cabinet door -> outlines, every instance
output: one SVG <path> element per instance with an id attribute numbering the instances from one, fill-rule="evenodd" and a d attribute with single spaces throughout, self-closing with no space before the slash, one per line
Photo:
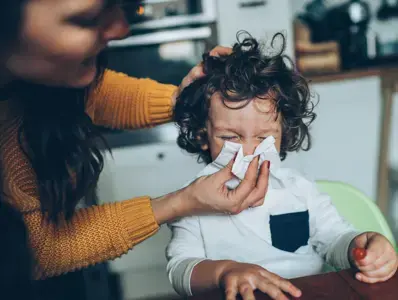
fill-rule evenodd
<path id="1" fill-rule="evenodd" d="M 99 182 L 99 199 L 102 203 L 118 201 L 146 195 L 153 197 L 160 196 L 179 189 L 196 175 L 203 167 L 203 165 L 198 164 L 195 157 L 185 153 L 173 142 L 116 149 L 112 151 L 112 156 L 106 155 L 105 167 Z M 127 271 L 134 269 L 137 270 L 155 267 L 166 267 L 165 250 L 170 238 L 170 232 L 167 226 L 162 226 L 159 232 L 154 236 L 140 244 L 127 254 L 111 263 L 112 270 L 120 272 Z"/>
<path id="2" fill-rule="evenodd" d="M 273 35 L 277 32 L 282 31 L 286 33 L 287 41 L 287 45 L 286 54 L 292 57 L 294 48 L 293 43 L 292 16 L 289 0 L 218 0 L 218 35 L 220 44 L 225 45 L 232 45 L 236 40 L 236 33 L 240 30 L 246 30 L 254 37 L 269 42 Z"/>

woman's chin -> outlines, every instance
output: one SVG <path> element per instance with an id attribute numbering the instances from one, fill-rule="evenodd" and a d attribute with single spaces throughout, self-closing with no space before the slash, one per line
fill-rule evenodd
<path id="1" fill-rule="evenodd" d="M 88 86 L 94 82 L 97 76 L 98 69 L 95 64 L 89 67 L 84 65 L 80 73 L 73 82 L 72 86 L 76 88 L 83 88 Z"/>

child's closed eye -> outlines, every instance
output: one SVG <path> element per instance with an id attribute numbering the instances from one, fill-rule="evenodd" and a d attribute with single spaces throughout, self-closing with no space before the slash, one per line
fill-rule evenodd
<path id="1" fill-rule="evenodd" d="M 230 140 L 239 139 L 239 137 L 237 136 L 220 136 L 221 139 L 226 140 Z"/>

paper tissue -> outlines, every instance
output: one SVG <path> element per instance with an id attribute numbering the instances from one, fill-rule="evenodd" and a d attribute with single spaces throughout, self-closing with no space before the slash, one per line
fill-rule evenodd
<path id="1" fill-rule="evenodd" d="M 275 147 L 275 139 L 273 136 L 269 136 L 257 146 L 253 154 L 244 156 L 243 152 L 243 148 L 241 144 L 226 141 L 220 153 L 215 160 L 204 168 L 197 176 L 197 178 L 203 176 L 212 174 L 224 168 L 234 157 L 237 153 L 232 169 L 232 173 L 236 176 L 236 178 L 229 180 L 226 184 L 228 188 L 232 189 L 236 188 L 245 175 L 250 163 L 255 157 L 260 156 L 259 163 L 259 168 L 264 161 L 270 161 L 270 171 L 272 172 L 277 170 L 280 165 L 280 159 L 279 154 Z"/>

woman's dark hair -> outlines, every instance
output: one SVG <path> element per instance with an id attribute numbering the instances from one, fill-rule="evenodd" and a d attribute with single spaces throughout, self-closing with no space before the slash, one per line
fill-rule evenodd
<path id="1" fill-rule="evenodd" d="M 269 99 L 270 95 L 274 99 L 277 112 L 281 112 L 282 132 L 282 137 L 280 154 L 281 160 L 285 159 L 288 151 L 309 150 L 311 146 L 311 138 L 309 132 L 309 126 L 315 118 L 314 105 L 311 100 L 309 87 L 305 78 L 298 73 L 290 59 L 284 54 L 285 48 L 285 36 L 280 33 L 275 34 L 271 43 L 270 54 L 266 54 L 256 39 L 252 38 L 247 32 L 238 32 L 237 40 L 230 55 L 218 57 L 211 56 L 207 53 L 203 55 L 203 64 L 205 76 L 195 81 L 183 90 L 176 104 L 174 112 L 174 119 L 179 127 L 178 145 L 190 153 L 199 154 L 198 160 L 207 163 L 211 162 L 210 150 L 202 150 L 202 145 L 207 143 L 207 134 L 205 130 L 210 104 L 210 99 L 214 93 L 219 92 L 224 100 L 224 104 L 231 109 L 239 109 L 245 106 L 253 98 Z M 275 43 L 280 40 L 282 45 L 276 53 L 272 53 Z M 243 104 L 231 107 L 227 103 L 231 101 Z M 245 36 L 243 40 L 239 39 L 243 35 Z"/>
<path id="2" fill-rule="evenodd" d="M 57 221 L 61 212 L 68 219 L 73 215 L 78 202 L 84 199 L 87 205 L 94 204 L 96 200 L 96 187 L 98 179 L 103 167 L 103 158 L 98 143 L 102 138 L 100 132 L 86 113 L 86 101 L 91 89 L 87 88 L 78 89 L 50 87 L 23 82 L 15 82 L 17 92 L 14 97 L 22 103 L 23 113 L 22 125 L 19 132 L 19 138 L 20 144 L 30 161 L 36 175 L 42 211 L 48 215 L 53 221 Z M 103 67 L 96 82 L 100 83 Z"/>

